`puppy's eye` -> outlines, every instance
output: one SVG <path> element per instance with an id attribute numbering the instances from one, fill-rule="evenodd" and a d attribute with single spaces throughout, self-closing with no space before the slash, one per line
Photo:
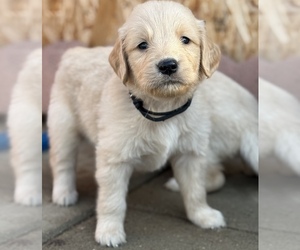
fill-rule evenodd
<path id="1" fill-rule="evenodd" d="M 140 50 L 146 50 L 148 48 L 148 44 L 145 42 L 143 42 L 139 44 L 138 47 Z"/>
<path id="2" fill-rule="evenodd" d="M 181 39 L 182 43 L 185 44 L 189 44 L 190 43 L 190 39 L 188 37 L 182 36 Z"/>

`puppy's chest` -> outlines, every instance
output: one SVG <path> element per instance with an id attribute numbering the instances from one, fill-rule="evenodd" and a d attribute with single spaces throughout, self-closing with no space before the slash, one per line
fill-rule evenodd
<path id="1" fill-rule="evenodd" d="M 153 137 L 149 136 L 146 137 L 148 138 L 137 138 L 137 146 L 139 149 L 141 155 L 155 155 L 160 154 L 158 155 L 168 154 L 173 151 L 176 147 L 176 141 L 174 138 L 179 138 L 175 135 L 173 139 L 170 135 L 166 136 L 157 136 L 153 135 Z"/>
<path id="2" fill-rule="evenodd" d="M 137 161 L 136 162 L 135 167 L 140 170 L 146 170 L 148 171 L 155 170 L 163 166 L 171 155 L 176 151 L 179 137 L 179 132 L 175 130 L 171 131 L 161 129 L 158 131 L 144 131 L 144 133 L 139 136 L 135 137 L 131 147 L 132 153 Z"/>
<path id="3" fill-rule="evenodd" d="M 176 123 L 170 123 L 166 124 L 156 124 L 145 129 L 139 136 L 137 135 L 132 142 L 132 153 L 137 160 L 136 168 L 143 170 L 155 170 L 163 166 L 171 156 L 177 153 L 184 153 L 193 151 L 198 151 L 198 148 L 195 147 L 195 143 L 192 142 L 191 139 L 193 137 L 195 142 L 200 140 L 196 140 L 197 135 L 191 136 L 190 137 L 191 131 L 185 131 Z"/>

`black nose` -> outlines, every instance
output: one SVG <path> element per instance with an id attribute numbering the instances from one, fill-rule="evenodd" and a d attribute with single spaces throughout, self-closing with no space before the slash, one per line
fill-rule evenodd
<path id="1" fill-rule="evenodd" d="M 160 61 L 157 66 L 160 72 L 163 74 L 169 75 L 169 76 L 177 71 L 178 65 L 177 61 L 174 59 L 165 59 L 161 61 Z"/>

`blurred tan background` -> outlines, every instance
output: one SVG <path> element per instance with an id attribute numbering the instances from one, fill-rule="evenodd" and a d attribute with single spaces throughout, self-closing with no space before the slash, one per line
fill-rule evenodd
<path id="1" fill-rule="evenodd" d="M 0 47 L 4 45 L 10 44 L 26 40 L 35 41 L 41 41 L 42 27 L 41 25 L 42 21 L 42 1 L 38 0 L 0 0 Z"/>
<path id="2" fill-rule="evenodd" d="M 6 114 L 11 96 L 11 91 L 16 81 L 18 73 L 21 69 L 27 55 L 36 48 L 41 47 L 42 29 L 42 11 L 41 13 L 42 3 L 40 0 L 0 0 L 0 80 L 0 121 L 2 116 Z"/>
<path id="3" fill-rule="evenodd" d="M 292 55 L 299 54 L 298 46 L 300 39 L 300 33 L 298 29 L 300 25 L 300 19 L 298 14 L 300 10 L 300 0 L 261 0 L 258 7 L 258 0 L 177 0 L 191 9 L 198 18 L 206 20 L 210 36 L 221 46 L 223 53 L 238 61 L 242 61 L 256 54 L 259 46 L 261 55 L 271 60 L 281 59 Z M 118 28 L 124 21 L 134 6 L 139 3 L 146 1 L 143 0 L 28 0 L 0 0 L 0 46 L 9 43 L 25 40 L 32 40 L 37 41 L 42 40 L 44 46 L 61 40 L 65 41 L 76 40 L 90 46 L 113 44 Z M 260 27 L 260 34 L 258 38 L 258 18 L 261 18 Z M 43 27 L 40 26 L 43 20 Z"/>
<path id="4" fill-rule="evenodd" d="M 300 32 L 297 31 L 300 26 L 300 19 L 298 14 L 300 10 L 300 0 L 260 0 L 258 10 L 258 0 L 175 0 L 180 2 L 191 9 L 197 18 L 207 20 L 207 28 L 212 39 L 220 45 L 223 53 L 238 61 L 242 61 L 257 54 L 259 45 L 261 56 L 271 60 L 278 60 L 299 53 L 298 44 L 300 40 Z M 74 0 L 43 0 L 43 44 L 51 43 L 59 39 L 67 40 L 76 39 L 81 41 L 86 44 L 93 46 L 98 45 L 110 45 L 116 40 L 117 29 L 124 21 L 130 13 L 133 7 L 137 4 L 146 0 L 78 0 L 74 6 Z M 258 20 L 260 18 L 260 34 L 258 38 Z"/>
<path id="5" fill-rule="evenodd" d="M 43 0 L 43 44 L 46 45 L 54 42 L 58 40 L 78 40 L 90 46 L 103 45 L 112 45 L 116 38 L 117 30 L 127 18 L 133 7 L 139 3 L 145 2 L 145 0 L 80 0 L 76 1 L 70 0 Z M 257 41 L 258 37 L 258 9 L 257 0 L 228 0 L 224 1 L 216 0 L 176 0 L 190 8 L 199 19 L 203 19 L 207 21 L 207 28 L 212 39 L 220 45 L 224 53 L 239 61 L 248 58 L 257 53 L 258 45 Z"/>

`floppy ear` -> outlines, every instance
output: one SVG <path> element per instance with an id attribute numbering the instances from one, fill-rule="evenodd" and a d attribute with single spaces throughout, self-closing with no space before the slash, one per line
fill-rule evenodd
<path id="1" fill-rule="evenodd" d="M 209 78 L 217 68 L 219 64 L 221 57 L 221 52 L 218 46 L 209 39 L 206 35 L 205 22 L 201 20 L 198 20 L 198 24 L 200 32 L 201 46 L 201 51 L 200 66 L 199 70 L 206 75 L 207 78 Z"/>
<path id="2" fill-rule="evenodd" d="M 124 84 L 128 81 L 129 67 L 127 60 L 127 57 L 124 50 L 123 41 L 119 38 L 118 38 L 109 57 L 109 62 L 116 74 L 117 74 Z"/>

